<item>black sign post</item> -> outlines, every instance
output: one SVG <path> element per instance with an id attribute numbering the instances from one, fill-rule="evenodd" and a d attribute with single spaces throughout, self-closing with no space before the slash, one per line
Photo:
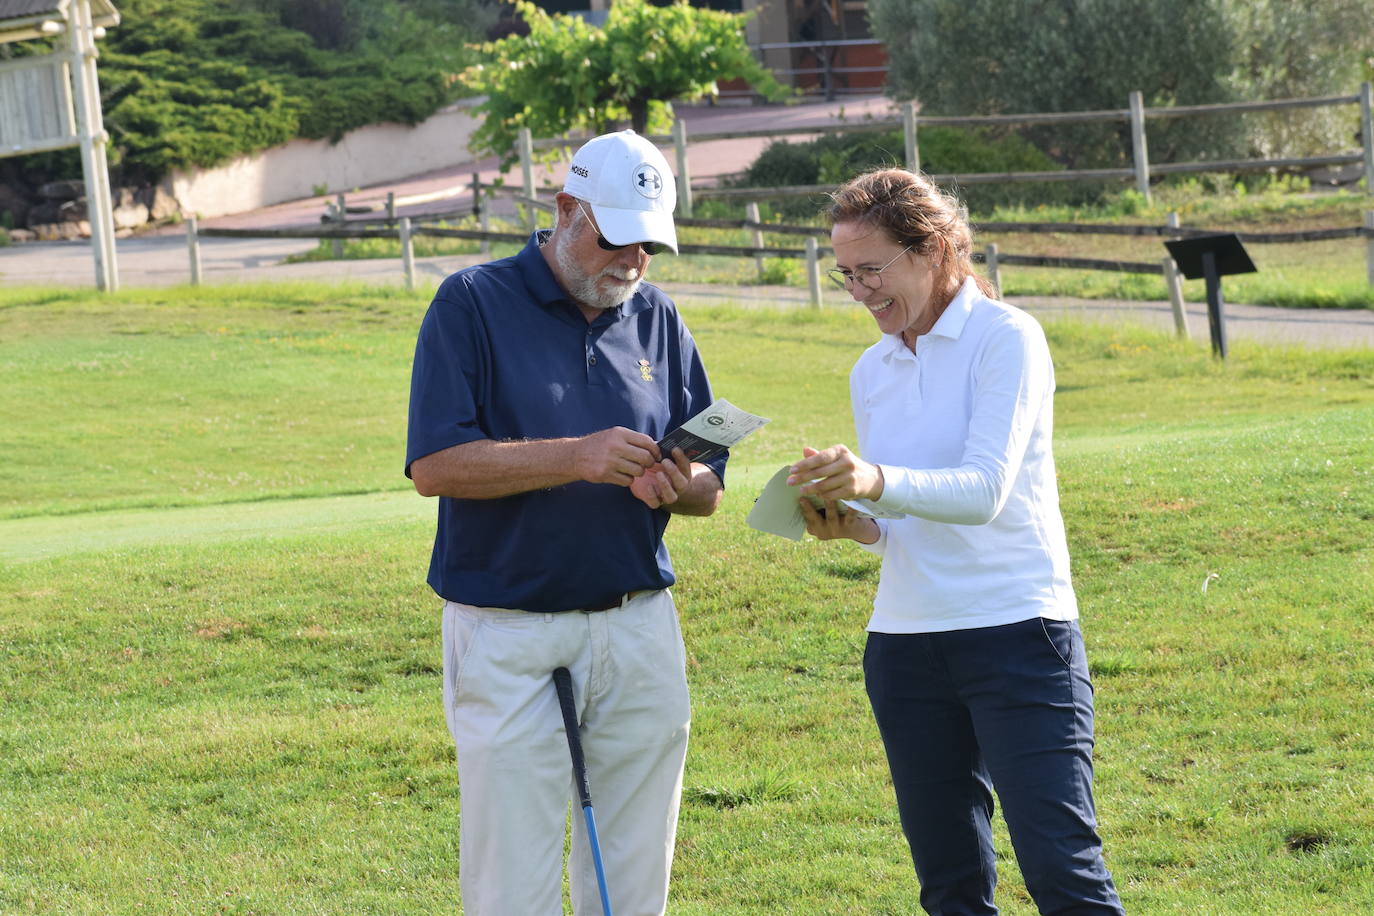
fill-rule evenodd
<path id="1" fill-rule="evenodd" d="M 1205 278 L 1210 333 L 1213 354 L 1223 359 L 1227 357 L 1227 344 L 1221 283 L 1221 276 L 1253 272 L 1257 270 L 1237 235 L 1229 233 L 1194 237 L 1164 242 L 1182 274 L 1189 279 Z"/>

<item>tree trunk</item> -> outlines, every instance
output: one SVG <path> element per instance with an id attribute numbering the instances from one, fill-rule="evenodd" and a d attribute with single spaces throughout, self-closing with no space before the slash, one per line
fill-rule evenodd
<path id="1" fill-rule="evenodd" d="M 631 117 L 631 126 L 634 131 L 642 136 L 646 135 L 647 131 L 648 106 L 650 99 L 646 97 L 635 97 L 627 102 Z"/>

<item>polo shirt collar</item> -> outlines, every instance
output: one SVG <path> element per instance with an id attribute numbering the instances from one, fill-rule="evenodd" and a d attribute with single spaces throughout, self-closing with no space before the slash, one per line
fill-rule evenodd
<path id="1" fill-rule="evenodd" d="M 974 301 L 980 294 L 975 278 L 971 275 L 966 277 L 957 293 L 928 334 L 957 340 L 961 335 L 971 313 Z"/>
<path id="2" fill-rule="evenodd" d="M 525 247 L 514 257 L 525 284 L 532 297 L 542 306 L 546 308 L 558 303 L 574 304 L 559 284 L 542 253 L 541 242 L 547 238 L 553 230 L 541 229 L 532 233 Z M 616 317 L 626 317 L 651 308 L 652 304 L 644 294 L 644 283 L 632 297 L 609 312 Z"/>
<path id="3" fill-rule="evenodd" d="M 930 331 L 917 340 L 933 336 L 943 337 L 954 340 L 959 338 L 971 314 L 973 305 L 977 297 L 981 294 L 974 277 L 971 275 L 964 280 L 955 296 Z M 890 358 L 903 352 L 910 353 L 899 335 L 884 334 L 883 339 L 887 346 L 884 355 Z"/>

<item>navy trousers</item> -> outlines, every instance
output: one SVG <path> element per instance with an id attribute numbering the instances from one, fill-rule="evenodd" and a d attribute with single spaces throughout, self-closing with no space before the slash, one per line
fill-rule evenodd
<path id="1" fill-rule="evenodd" d="M 1101 851 L 1092 792 L 1093 699 L 1086 659 L 1078 623 L 1037 618 L 1004 626 L 923 634 L 869 634 L 864 663 L 866 686 L 889 762 L 901 819 L 921 886 L 920 903 L 932 916 L 983 916 L 994 913 L 995 861 L 991 830 L 995 789 L 1028 891 L 1043 915 L 1124 914 Z"/>

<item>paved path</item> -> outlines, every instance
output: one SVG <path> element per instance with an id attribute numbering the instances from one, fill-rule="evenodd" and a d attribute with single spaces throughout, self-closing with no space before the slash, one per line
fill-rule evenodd
<path id="1" fill-rule="evenodd" d="M 372 284 L 398 285 L 404 280 L 399 260 L 359 260 L 281 264 L 283 257 L 315 248 L 314 240 L 230 239 L 202 239 L 202 272 L 206 283 L 255 283 L 350 280 Z M 1374 347 L 1374 310 L 1292 309 L 1227 303 L 1228 338 L 1319 347 Z M 7 285 L 35 285 L 92 286 L 94 277 L 87 245 L 78 242 L 29 243 L 0 249 L 0 283 Z M 1042 297 L 1013 297 L 1010 301 L 1041 318 L 1072 317 L 1105 324 L 1135 324 L 1172 330 L 1173 318 L 1169 303 Z M 122 240 L 120 244 L 121 272 L 125 286 L 164 286 L 188 283 L 189 265 L 184 239 L 180 235 Z M 809 297 L 805 289 L 781 286 L 729 286 L 670 282 L 664 286 L 683 305 L 731 303 L 757 307 L 806 308 Z M 444 276 L 482 260 L 478 255 L 417 258 L 417 297 L 427 298 Z M 1193 339 L 1206 342 L 1209 335 L 1204 302 L 1188 303 L 1188 323 Z M 837 290 L 825 290 L 826 307 L 851 307 L 847 296 Z"/>
<path id="2" fill-rule="evenodd" d="M 1301 309 L 1226 303 L 1225 312 L 1228 342 L 1252 341 L 1320 348 L 1357 348 L 1374 349 L 1374 310 L 1338 309 Z M 1102 324 L 1133 324 L 1171 330 L 1175 327 L 1172 309 L 1168 301 L 1150 302 L 1042 297 L 1014 297 L 1008 300 L 1043 320 L 1059 317 L 1071 317 Z M 1187 302 L 1186 306 L 1189 334 L 1195 341 L 1210 342 L 1206 302 Z"/>
<path id="3" fill-rule="evenodd" d="M 281 264 L 282 258 L 314 248 L 314 240 L 236 239 L 202 239 L 202 270 L 206 283 L 255 283 L 350 280 L 374 284 L 398 285 L 404 281 L 399 260 L 359 260 Z M 1374 310 L 1291 309 L 1227 303 L 1228 339 L 1298 344 L 1306 346 L 1374 348 Z M 91 286 L 94 278 L 87 244 L 51 241 L 0 248 L 0 282 L 7 286 L 30 285 Z M 1104 324 L 1139 324 L 1172 330 L 1173 318 L 1169 303 L 1041 297 L 1013 297 L 1010 301 L 1042 318 L 1075 317 Z M 125 287 L 180 285 L 189 281 L 189 263 L 183 236 L 160 236 L 120 241 L 121 274 Z M 731 302 L 751 306 L 806 307 L 808 295 L 804 289 L 780 286 L 727 286 L 675 283 L 665 284 L 673 296 L 686 305 Z M 417 296 L 427 297 L 444 276 L 482 260 L 476 255 L 417 258 Z M 1202 341 L 1209 339 L 1205 304 L 1193 301 L 1187 306 L 1191 336 Z M 849 299 L 837 290 L 825 291 L 826 306 L 846 307 Z"/>
<path id="4" fill-rule="evenodd" d="M 202 271 L 206 283 L 354 280 L 369 283 L 399 284 L 403 280 L 399 260 L 367 260 L 281 264 L 283 258 L 315 248 L 314 240 L 201 238 Z M 1313 346 L 1374 348 L 1374 311 L 1282 309 L 1228 304 L 1228 334 L 1232 340 L 1251 339 Z M 700 134 L 767 125 L 780 129 L 894 115 L 890 102 L 878 96 L 833 103 L 816 102 L 791 106 L 732 106 L 680 108 L 691 133 Z M 49 242 L 0 247 L 0 285 L 93 286 L 95 276 L 88 242 Z M 121 284 L 126 287 L 174 285 L 189 282 L 189 263 L 182 226 L 173 226 L 149 235 L 117 242 Z M 1167 303 L 1028 297 L 1012 300 L 1040 317 L 1073 316 L 1104 323 L 1133 323 L 1172 329 L 1174 319 Z M 478 172 L 487 183 L 502 175 L 495 160 L 484 160 L 364 189 L 349 196 L 352 203 L 378 203 L 391 191 L 399 197 L 457 187 Z M 669 291 L 685 305 L 726 301 L 758 306 L 805 307 L 806 291 L 793 288 L 766 286 L 725 287 L 668 283 Z M 710 182 L 744 169 L 770 141 L 762 138 L 693 144 L 693 184 Z M 312 198 L 205 221 L 210 227 L 251 228 L 318 225 L 325 198 Z M 418 296 L 427 296 L 441 278 L 480 259 L 474 255 L 417 259 Z M 401 211 L 403 215 L 420 215 L 470 205 L 470 198 L 461 196 Z M 1198 302 L 1189 305 L 1189 326 L 1194 339 L 1208 340 L 1205 307 Z M 535 182 L 561 185 L 562 165 L 540 173 Z M 828 290 L 827 305 L 844 306 L 848 300 L 841 292 Z M 519 183 L 518 171 L 508 171 L 503 176 L 508 183 Z"/>

